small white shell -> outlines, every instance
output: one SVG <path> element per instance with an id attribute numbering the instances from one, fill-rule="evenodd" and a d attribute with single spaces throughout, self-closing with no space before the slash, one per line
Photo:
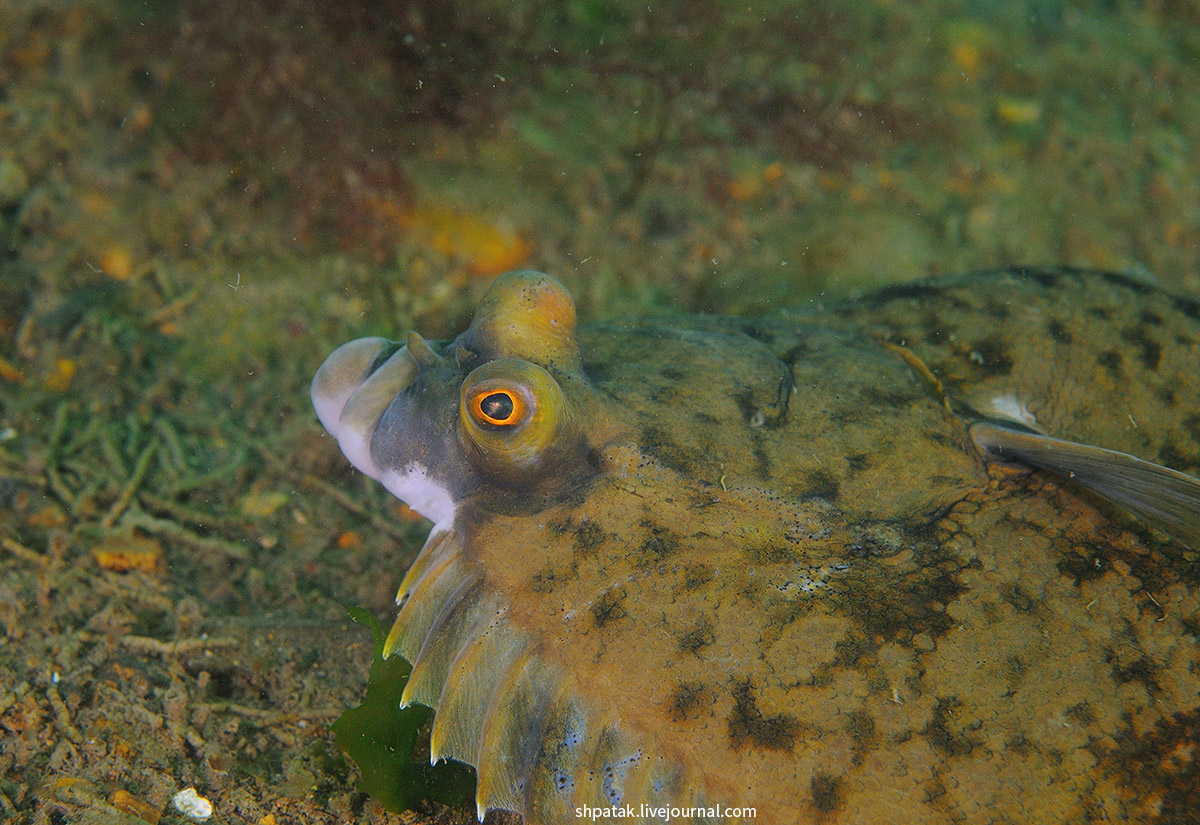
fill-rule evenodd
<path id="1" fill-rule="evenodd" d="M 175 808 L 190 819 L 197 822 L 203 822 L 209 819 L 213 813 L 213 806 L 209 800 L 199 795 L 193 786 L 176 793 L 172 800 Z"/>

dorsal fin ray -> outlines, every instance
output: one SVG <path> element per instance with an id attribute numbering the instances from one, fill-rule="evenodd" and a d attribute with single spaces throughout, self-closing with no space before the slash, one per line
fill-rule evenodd
<path id="1" fill-rule="evenodd" d="M 1129 511 L 1192 549 L 1200 549 L 1200 479 L 1126 453 L 1007 427 L 988 422 L 977 422 L 969 428 L 974 443 L 986 452 L 1032 465 L 1068 478 Z"/>

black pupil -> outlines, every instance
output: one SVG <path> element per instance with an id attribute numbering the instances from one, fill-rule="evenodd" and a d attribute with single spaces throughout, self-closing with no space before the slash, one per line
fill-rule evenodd
<path id="1" fill-rule="evenodd" d="M 507 393 L 493 393 L 483 398 L 480 404 L 481 410 L 488 418 L 498 421 L 506 421 L 513 415 L 514 407 L 512 398 Z"/>

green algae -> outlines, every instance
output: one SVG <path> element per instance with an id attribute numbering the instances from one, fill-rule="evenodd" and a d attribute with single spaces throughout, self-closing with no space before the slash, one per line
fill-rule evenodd
<path id="1" fill-rule="evenodd" d="M 353 759 L 361 775 L 357 785 L 388 810 L 398 812 L 410 809 L 423 800 L 434 800 L 459 809 L 468 807 L 475 791 L 474 770 L 455 762 L 445 761 L 431 766 L 427 757 L 414 751 L 433 711 L 419 704 L 400 709 L 400 699 L 412 667 L 398 655 L 383 659 L 385 633 L 370 611 L 356 607 L 348 610 L 352 620 L 371 629 L 374 641 L 374 652 L 363 704 L 342 714 L 332 726 L 338 745 Z"/>

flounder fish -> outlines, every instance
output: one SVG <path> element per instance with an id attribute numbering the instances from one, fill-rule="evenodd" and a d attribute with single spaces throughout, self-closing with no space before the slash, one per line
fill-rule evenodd
<path id="1" fill-rule="evenodd" d="M 385 647 L 414 665 L 401 702 L 433 706 L 432 759 L 457 759 L 478 769 L 477 811 L 515 810 L 531 825 L 613 816 L 639 821 L 713 823 L 1200 822 L 1200 303 L 1118 275 L 1054 269 L 1005 271 L 889 288 L 852 302 L 752 319 L 696 316 L 579 326 L 568 291 L 548 275 L 518 271 L 495 280 L 466 331 L 451 341 L 360 339 L 329 355 L 311 386 L 317 413 L 351 462 L 434 523 L 430 538 L 399 587 L 400 610 Z"/>

